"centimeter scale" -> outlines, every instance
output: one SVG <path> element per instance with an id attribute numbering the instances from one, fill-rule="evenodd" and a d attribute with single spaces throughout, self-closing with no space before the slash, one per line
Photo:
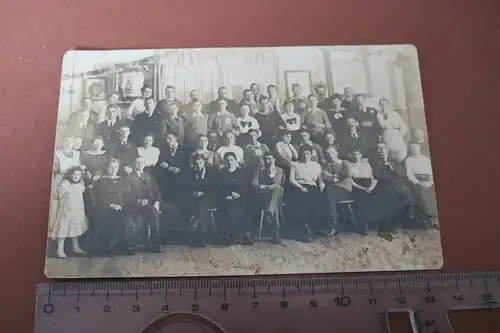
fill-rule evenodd
<path id="1" fill-rule="evenodd" d="M 334 276 L 302 278 L 287 277 L 209 278 L 205 279 L 157 280 L 118 282 L 80 282 L 48 283 L 39 285 L 37 291 L 36 324 L 35 333 L 96 333 L 100 332 L 115 333 L 195 332 L 262 333 L 289 332 L 299 333 L 326 332 L 352 333 L 390 332 L 389 318 L 404 313 L 408 314 L 408 332 L 429 333 L 453 333 L 449 321 L 448 310 L 459 309 L 498 308 L 500 300 L 500 272 L 482 273 L 450 273 L 338 277 Z"/>

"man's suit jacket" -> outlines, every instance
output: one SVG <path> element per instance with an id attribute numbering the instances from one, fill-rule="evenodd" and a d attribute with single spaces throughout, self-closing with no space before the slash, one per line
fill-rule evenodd
<path id="1" fill-rule="evenodd" d="M 176 133 L 178 137 L 179 143 L 182 147 L 184 145 L 185 135 L 185 125 L 186 121 L 183 117 L 179 116 L 175 119 L 169 115 L 168 115 L 164 117 L 163 122 L 166 134 L 172 133 Z"/>
<path id="2" fill-rule="evenodd" d="M 170 167 L 177 167 L 184 171 L 188 163 L 189 158 L 182 147 L 178 146 L 175 152 L 167 145 L 160 149 L 160 154 L 159 158 L 158 165 L 162 163 L 162 162 L 166 162 Z"/>
<path id="3" fill-rule="evenodd" d="M 155 140 L 155 146 L 157 146 L 164 141 L 164 137 L 166 133 L 166 127 L 164 121 L 164 116 L 159 112 L 155 111 L 149 116 L 145 111 L 136 116 L 132 124 L 131 129 L 131 140 L 135 142 L 140 147 L 143 143 L 143 137 L 149 134 L 153 135 L 153 139 Z"/>
<path id="4" fill-rule="evenodd" d="M 117 119 L 114 124 L 110 127 L 107 120 L 97 124 L 95 127 L 95 134 L 100 136 L 103 137 L 104 141 L 104 145 L 106 148 L 109 144 L 111 140 L 115 140 L 119 138 L 119 130 L 121 126 L 126 125 L 127 125 L 127 121 L 119 119 Z"/>
<path id="5" fill-rule="evenodd" d="M 203 192 L 207 196 L 214 196 L 215 189 L 216 185 L 216 177 L 217 175 L 214 169 L 208 166 L 206 169 L 205 174 L 203 178 L 198 178 L 197 172 L 192 168 L 185 173 L 185 184 L 186 194 L 191 197 L 193 193 L 199 191 Z"/>
<path id="6" fill-rule="evenodd" d="M 364 156 L 369 153 L 369 141 L 367 137 L 364 133 L 357 131 L 357 138 L 355 138 L 349 133 L 344 133 L 339 139 L 339 145 L 341 149 L 340 154 L 342 159 L 347 159 L 350 152 L 355 149 L 360 150 L 363 155 Z"/>
<path id="7" fill-rule="evenodd" d="M 161 195 L 158 186 L 152 176 L 147 172 L 143 172 L 141 177 L 134 171 L 127 178 L 130 184 L 131 196 L 137 206 L 138 199 L 147 199 L 150 205 L 157 201 L 161 202 Z"/>
<path id="8" fill-rule="evenodd" d="M 129 139 L 125 145 L 120 139 L 115 139 L 110 142 L 108 150 L 110 157 L 114 158 L 119 159 L 120 163 L 120 168 L 122 171 L 124 167 L 127 166 L 134 168 L 136 159 L 139 155 L 138 156 L 137 146 Z"/>

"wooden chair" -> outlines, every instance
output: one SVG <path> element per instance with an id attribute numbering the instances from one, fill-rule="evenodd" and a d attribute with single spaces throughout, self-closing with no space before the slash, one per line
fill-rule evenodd
<path id="1" fill-rule="evenodd" d="M 337 204 L 340 205 L 346 205 L 348 209 L 350 216 L 351 221 L 356 229 L 357 227 L 357 222 L 352 208 L 352 204 L 354 204 L 354 200 L 344 200 L 342 201 L 338 201 Z"/>

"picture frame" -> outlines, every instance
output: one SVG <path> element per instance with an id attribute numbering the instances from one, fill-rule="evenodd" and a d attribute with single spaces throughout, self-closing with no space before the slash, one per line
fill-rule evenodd
<path id="1" fill-rule="evenodd" d="M 108 86 L 109 78 L 101 76 L 99 77 L 89 77 L 84 80 L 84 86 L 83 90 L 86 97 L 90 97 L 94 101 L 101 101 L 105 100 L 108 92 Z"/>
<path id="2" fill-rule="evenodd" d="M 142 87 L 146 84 L 151 86 L 155 92 L 154 82 L 155 72 L 155 67 L 153 63 L 143 63 L 139 62 L 131 65 L 129 64 L 117 64 L 114 68 L 113 83 L 114 91 L 118 93 L 119 99 L 119 104 L 129 104 L 134 100 L 142 96 L 141 91 Z"/>
<path id="3" fill-rule="evenodd" d="M 302 96 L 307 96 L 313 92 L 313 88 L 311 75 L 310 71 L 303 71 L 299 70 L 295 71 L 284 71 L 286 88 L 287 98 L 293 98 L 292 85 L 297 82 L 302 88 Z"/>

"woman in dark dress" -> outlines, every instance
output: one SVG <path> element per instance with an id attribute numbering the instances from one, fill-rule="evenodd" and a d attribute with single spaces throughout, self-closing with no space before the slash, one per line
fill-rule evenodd
<path id="1" fill-rule="evenodd" d="M 322 217 L 322 210 L 324 199 L 322 195 L 325 185 L 322 179 L 322 170 L 321 166 L 318 162 L 312 161 L 312 146 L 305 144 L 300 147 L 299 154 L 300 160 L 292 165 L 290 172 L 290 188 L 287 206 L 290 204 L 290 212 L 293 214 L 294 226 L 295 231 L 300 231 L 303 240 L 307 242 L 311 240 L 311 229 L 319 230 L 323 229 L 321 225 Z"/>
<path id="2" fill-rule="evenodd" d="M 377 216 L 377 210 L 381 209 L 381 207 L 374 192 L 377 186 L 377 181 L 373 175 L 373 171 L 370 164 L 367 159 L 363 158 L 362 153 L 358 150 L 354 150 L 349 153 L 352 163 L 352 197 L 354 201 L 354 212 L 361 234 L 366 235 L 368 232 L 368 227 L 372 219 L 372 214 Z"/>
<path id="3" fill-rule="evenodd" d="M 246 244 L 252 244 L 246 221 L 245 199 L 247 199 L 248 188 L 248 180 L 247 174 L 244 169 L 240 167 L 235 153 L 231 152 L 227 152 L 224 156 L 226 166 L 220 170 L 218 180 L 218 205 L 219 211 L 222 221 L 222 239 L 225 243 L 230 244 L 243 235 L 243 239 Z"/>
<path id="4" fill-rule="evenodd" d="M 130 186 L 127 180 L 117 175 L 121 165 L 117 159 L 111 159 L 107 168 L 106 174 L 97 181 L 93 187 L 95 205 L 91 207 L 95 247 L 95 251 L 108 255 L 120 254 L 131 255 L 135 254 L 135 236 L 132 223 L 129 218 L 130 196 Z"/>
<path id="5" fill-rule="evenodd" d="M 328 162 L 323 168 L 323 180 L 326 185 L 326 190 L 329 212 L 330 222 L 329 235 L 333 235 L 337 233 L 341 227 L 337 210 L 337 202 L 351 199 L 352 193 L 352 167 L 348 161 L 342 160 L 338 157 L 338 150 L 333 146 L 331 146 L 324 151 Z"/>

